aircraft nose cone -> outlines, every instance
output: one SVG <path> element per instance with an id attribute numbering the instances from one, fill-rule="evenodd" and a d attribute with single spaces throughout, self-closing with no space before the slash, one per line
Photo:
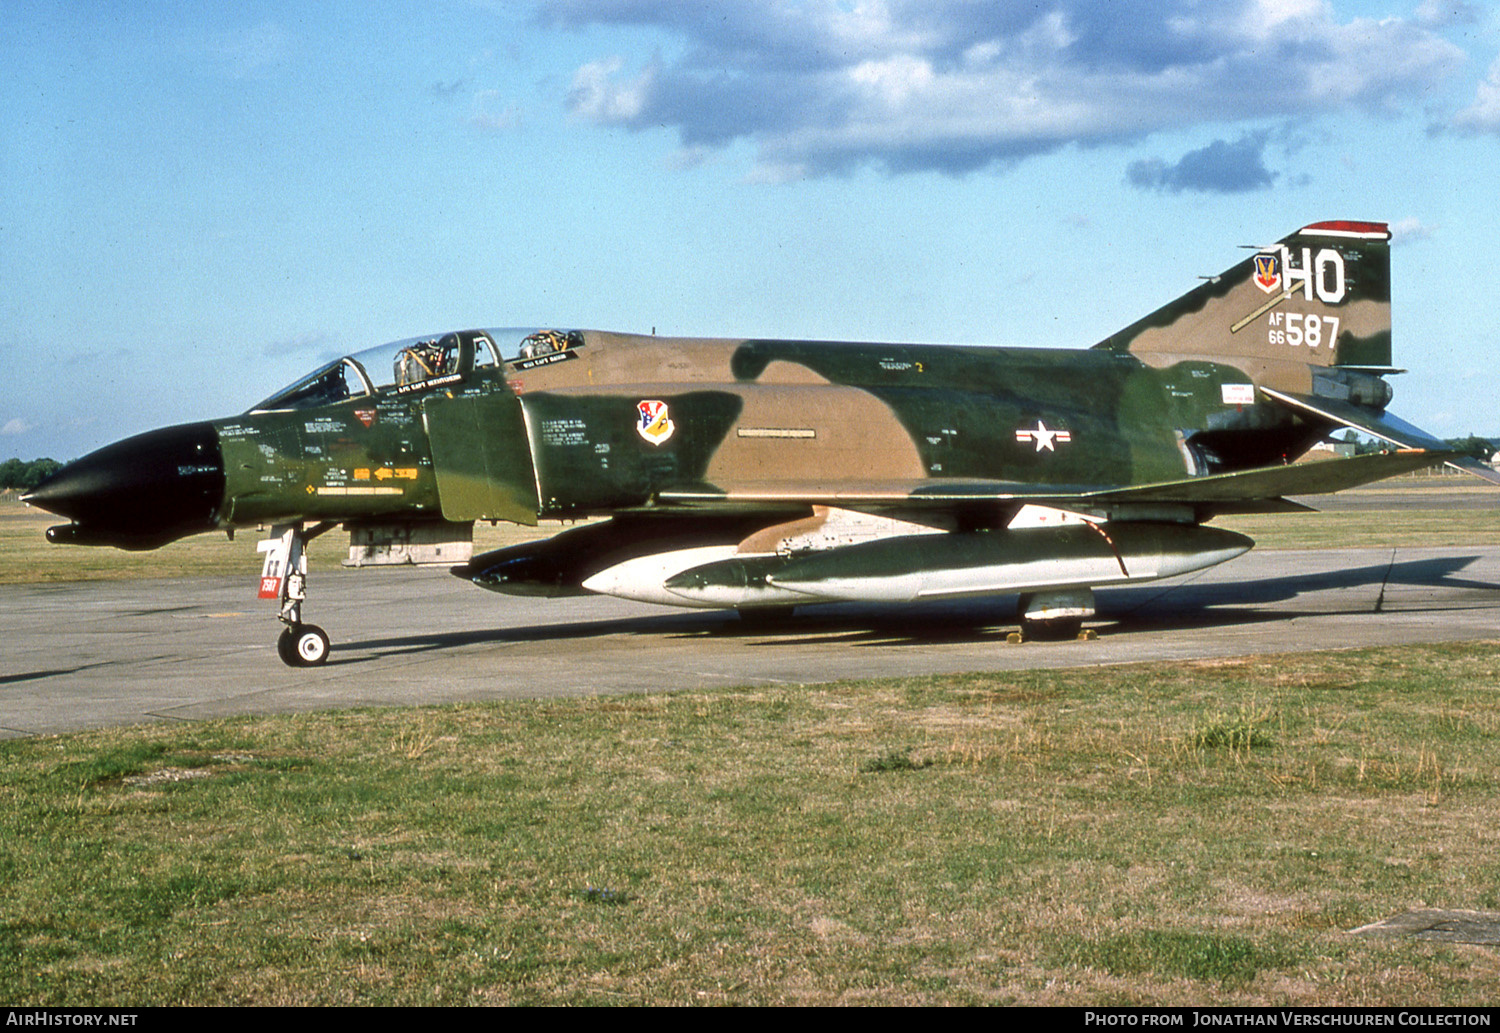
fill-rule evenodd
<path id="1" fill-rule="evenodd" d="M 214 514 L 222 499 L 226 482 L 217 432 L 206 422 L 156 430 L 119 441 L 69 463 L 22 498 L 29 504 L 69 518 L 89 537 L 115 544 L 158 544 L 212 528 Z M 84 540 L 76 533 L 67 540 Z"/>

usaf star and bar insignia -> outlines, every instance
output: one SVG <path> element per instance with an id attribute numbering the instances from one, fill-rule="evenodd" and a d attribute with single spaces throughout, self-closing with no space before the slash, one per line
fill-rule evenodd
<path id="1" fill-rule="evenodd" d="M 1039 453 L 1043 451 L 1056 452 L 1056 445 L 1070 443 L 1072 439 L 1070 430 L 1049 428 L 1042 419 L 1037 419 L 1035 427 L 1019 427 L 1015 433 L 1015 438 L 1018 443 L 1029 443 L 1034 445 L 1035 452 Z"/>

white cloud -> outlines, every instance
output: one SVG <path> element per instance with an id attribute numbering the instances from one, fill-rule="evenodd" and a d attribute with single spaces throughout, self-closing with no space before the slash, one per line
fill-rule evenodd
<path id="1" fill-rule="evenodd" d="M 1500 58 L 1491 65 L 1487 78 L 1479 84 L 1473 103 L 1455 115 L 1449 123 L 1450 127 L 1463 133 L 1500 133 Z"/>
<path id="2" fill-rule="evenodd" d="M 1441 26 L 1456 24 L 1473 24 L 1478 21 L 1481 13 L 1477 6 L 1464 0 L 1425 0 L 1418 8 L 1416 14 L 1417 20 L 1426 25 Z"/>
<path id="3" fill-rule="evenodd" d="M 1159 130 L 1338 114 L 1352 108 L 1404 112 L 1464 61 L 1462 51 L 1415 20 L 1340 20 L 1325 0 L 1237 0 L 1209 5 L 1189 0 L 1140 0 L 1128 5 L 1090 0 L 1054 0 L 1049 5 L 976 4 L 962 0 L 800 0 L 757 4 L 640 0 L 547 0 L 542 17 L 562 25 L 611 24 L 650 26 L 686 41 L 679 57 L 631 72 L 622 56 L 585 63 L 574 74 L 568 105 L 576 117 L 631 128 L 674 126 L 686 147 L 721 147 L 745 139 L 758 147 L 760 179 L 842 172 L 871 162 L 894 171 L 931 169 L 955 173 L 1014 161 L 1073 143 L 1087 145 L 1136 139 Z"/>
<path id="4" fill-rule="evenodd" d="M 615 57 L 608 60 L 586 64 L 575 71 L 569 96 L 570 107 L 574 114 L 590 120 L 607 123 L 628 123 L 638 118 L 646 106 L 656 75 L 656 63 L 651 64 L 635 78 L 624 83 L 616 82 L 615 77 L 624 66 L 623 58 Z"/>
<path id="5" fill-rule="evenodd" d="M 1400 220 L 1390 225 L 1393 246 L 1428 239 L 1436 232 L 1436 227 L 1426 224 L 1414 217 L 1409 217 Z"/>
<path id="6" fill-rule="evenodd" d="M 36 425 L 18 417 L 10 419 L 0 429 L 0 435 L 7 436 L 21 435 L 35 429 Z"/>

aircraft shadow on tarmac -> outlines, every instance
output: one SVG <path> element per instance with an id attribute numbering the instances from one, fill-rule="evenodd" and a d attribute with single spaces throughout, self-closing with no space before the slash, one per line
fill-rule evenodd
<path id="1" fill-rule="evenodd" d="M 93 663 L 83 664 L 72 667 L 47 669 L 10 674 L 0 675 L 0 686 L 40 680 L 69 675 L 109 666 L 108 660 Z"/>
<path id="2" fill-rule="evenodd" d="M 1381 586 L 1372 610 L 1378 611 L 1388 590 L 1395 586 L 1488 592 L 1500 592 L 1500 584 L 1454 576 L 1481 557 L 1471 555 L 1433 557 L 1245 581 L 1203 583 L 1192 580 L 1158 587 L 1149 585 L 1117 590 L 1108 595 L 1110 612 L 1116 615 L 1121 629 L 1139 629 L 1150 626 L 1171 627 L 1199 627 L 1281 619 L 1289 615 L 1287 610 L 1245 608 L 1269 607 L 1319 593 Z M 1364 596 L 1355 600 L 1336 598 L 1328 600 L 1332 605 L 1298 605 L 1296 614 L 1318 616 L 1364 609 Z M 1473 599 L 1473 605 L 1494 605 L 1496 600 Z"/>
<path id="3" fill-rule="evenodd" d="M 456 632 L 441 632 L 347 642 L 330 659 L 331 663 L 357 663 L 394 655 L 490 643 L 564 641 L 622 635 L 681 638 L 710 636 L 746 640 L 755 647 L 796 647 L 821 642 L 890 647 L 1001 641 L 1016 626 L 1013 594 L 913 606 L 865 604 L 812 605 L 784 618 L 743 620 L 728 610 L 702 611 Z M 1336 595 L 1314 606 L 1305 601 L 1293 609 L 1276 606 L 1316 594 L 1380 586 L 1374 603 L 1360 595 L 1357 609 L 1377 610 L 1391 587 L 1415 587 L 1500 593 L 1500 585 L 1455 576 L 1480 557 L 1457 554 L 1244 581 L 1188 579 L 1141 587 L 1100 590 L 1098 618 L 1090 622 L 1107 634 L 1226 627 L 1280 620 L 1294 615 L 1315 616 L 1350 612 L 1354 600 Z M 1500 598 L 1466 599 L 1468 606 L 1500 606 Z M 1452 599 L 1435 608 L 1453 609 Z M 1418 609 L 1407 602 L 1402 610 Z M 350 656 L 363 651 L 374 656 Z"/>

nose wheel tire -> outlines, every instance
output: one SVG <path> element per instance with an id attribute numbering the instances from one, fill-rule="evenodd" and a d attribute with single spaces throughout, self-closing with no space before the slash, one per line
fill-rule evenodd
<path id="1" fill-rule="evenodd" d="M 314 625 L 300 624 L 287 627 L 278 638 L 277 645 L 278 656 L 289 666 L 298 667 L 318 666 L 326 662 L 330 648 L 330 641 L 323 629 Z"/>

